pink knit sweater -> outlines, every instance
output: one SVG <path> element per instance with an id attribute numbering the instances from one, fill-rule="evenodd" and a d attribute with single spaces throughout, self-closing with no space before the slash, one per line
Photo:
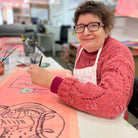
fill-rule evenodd
<path id="1" fill-rule="evenodd" d="M 63 79 L 56 77 L 53 81 L 51 87 L 51 91 L 55 92 L 56 93 L 57 92 L 60 99 L 64 103 L 77 109 L 91 114 L 97 116 L 104 118 L 115 118 L 122 114 L 122 113 L 127 107 L 131 98 L 133 90 L 134 77 L 135 69 L 134 64 L 133 57 L 130 51 L 125 45 L 118 41 L 112 38 L 108 38 L 104 45 L 101 53 L 99 58 L 97 72 L 97 81 L 98 85 L 96 86 L 93 84 L 89 82 L 85 84 L 84 84 L 80 82 L 76 79 L 72 77 Z M 96 58 L 97 52 L 89 53 L 84 50 L 83 51 L 77 63 L 76 68 L 82 68 L 86 67 L 91 66 L 94 64 Z M 126 113 L 125 118 L 127 121 L 127 115 Z M 78 52 L 80 50 L 81 46 L 78 48 Z M 77 51 L 77 55 L 78 57 L 78 53 Z"/>

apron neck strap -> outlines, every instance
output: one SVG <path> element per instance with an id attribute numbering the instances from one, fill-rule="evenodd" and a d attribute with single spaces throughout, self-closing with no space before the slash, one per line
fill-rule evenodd
<path id="1" fill-rule="evenodd" d="M 81 48 L 78 55 L 77 59 L 76 59 L 74 68 L 76 68 L 76 64 L 83 50 L 83 48 Z"/>
<path id="2" fill-rule="evenodd" d="M 95 62 L 96 66 L 97 65 L 99 57 L 103 47 L 99 49 L 97 55 Z"/>
<path id="3" fill-rule="evenodd" d="M 93 65 L 97 65 L 99 57 L 103 47 L 99 49 L 96 57 L 95 64 Z M 76 68 L 76 64 L 83 50 L 83 48 L 81 48 L 78 55 L 77 59 L 76 59 L 74 68 Z"/>

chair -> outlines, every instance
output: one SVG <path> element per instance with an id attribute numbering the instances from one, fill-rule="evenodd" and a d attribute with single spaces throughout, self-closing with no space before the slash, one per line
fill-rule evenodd
<path id="1" fill-rule="evenodd" d="M 138 77 L 135 77 L 134 81 L 133 94 L 130 102 L 128 106 L 128 108 L 129 112 L 130 112 L 135 116 L 138 118 Z"/>
<path id="2" fill-rule="evenodd" d="M 62 58 L 63 53 L 65 53 L 65 49 L 67 48 L 64 48 L 68 46 L 64 46 L 63 48 L 63 44 L 68 43 L 68 29 L 72 27 L 69 25 L 62 25 L 60 31 L 60 40 L 54 42 L 57 44 L 61 45 L 61 53 L 60 57 Z"/>
<path id="3" fill-rule="evenodd" d="M 62 47 L 63 44 L 68 42 L 67 38 L 68 40 L 68 29 L 72 27 L 69 25 L 63 25 L 61 26 L 60 35 L 60 40 L 54 42 L 57 44 L 60 44 Z"/>

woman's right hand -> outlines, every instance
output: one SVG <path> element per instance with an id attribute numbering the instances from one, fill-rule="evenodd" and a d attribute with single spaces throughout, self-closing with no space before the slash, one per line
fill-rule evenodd
<path id="1" fill-rule="evenodd" d="M 31 64 L 29 67 L 29 69 L 27 71 L 30 75 L 32 83 L 33 83 L 40 86 L 50 89 L 51 84 L 53 80 L 55 77 L 56 76 L 47 70 L 38 66 L 39 65 Z"/>

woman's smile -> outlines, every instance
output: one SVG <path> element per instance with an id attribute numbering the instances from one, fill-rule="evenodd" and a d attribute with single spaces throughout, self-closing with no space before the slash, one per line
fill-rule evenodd
<path id="1" fill-rule="evenodd" d="M 84 38 L 81 40 L 86 41 L 91 41 L 95 39 L 93 38 Z"/>

